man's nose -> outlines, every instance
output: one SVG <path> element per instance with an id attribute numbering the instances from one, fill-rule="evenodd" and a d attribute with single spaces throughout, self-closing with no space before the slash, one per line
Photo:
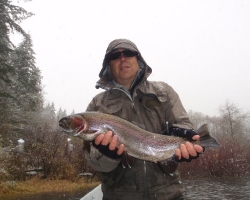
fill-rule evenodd
<path id="1" fill-rule="evenodd" d="M 120 56 L 120 60 L 122 61 L 126 60 L 126 56 L 124 56 L 123 52 Z"/>

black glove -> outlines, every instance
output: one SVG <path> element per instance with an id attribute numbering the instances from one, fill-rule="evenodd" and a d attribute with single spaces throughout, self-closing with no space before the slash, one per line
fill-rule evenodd
<path id="1" fill-rule="evenodd" d="M 109 149 L 109 145 L 97 145 L 93 142 L 92 141 L 92 145 L 101 152 L 101 153 L 110 158 L 117 159 L 122 158 L 120 157 L 122 156 L 117 154 L 117 149 L 113 150 L 111 150 Z"/>
<path id="2" fill-rule="evenodd" d="M 185 161 L 186 162 L 190 162 L 194 159 L 200 158 L 199 157 L 199 155 L 203 153 L 198 153 L 198 151 L 196 156 L 191 156 L 190 154 L 188 159 L 182 157 L 180 160 L 177 161 L 181 162 Z M 203 149 L 204 149 L 204 148 L 203 147 Z"/>
<path id="3" fill-rule="evenodd" d="M 193 141 L 192 137 L 198 134 L 192 129 L 187 129 L 176 127 L 172 127 L 168 130 L 167 128 L 167 130 L 165 129 L 163 133 L 165 135 L 176 136 L 186 138 L 191 141 Z M 177 160 L 180 162 L 184 161 L 189 162 L 191 162 L 191 160 L 199 158 L 199 155 L 203 153 L 197 153 L 197 155 L 195 156 L 191 156 L 190 154 L 189 159 L 187 159 L 182 157 L 181 160 Z M 203 151 L 204 153 L 205 149 L 203 146 Z"/>
<path id="4" fill-rule="evenodd" d="M 192 141 L 192 137 L 195 135 L 197 135 L 197 133 L 192 129 L 187 129 L 176 127 L 171 127 L 169 130 L 169 134 L 167 135 L 171 135 L 181 137 L 186 138 Z"/>
<path id="5" fill-rule="evenodd" d="M 135 160 L 135 158 L 127 154 L 127 152 L 123 151 L 125 152 L 121 155 L 118 155 L 117 153 L 117 149 L 113 150 L 111 150 L 109 149 L 109 145 L 103 146 L 105 145 L 97 145 L 93 142 L 92 141 L 92 145 L 97 149 L 104 155 L 110 158 L 117 159 L 121 158 L 121 164 L 123 168 L 127 168 L 128 166 L 130 169 L 133 165 Z"/>

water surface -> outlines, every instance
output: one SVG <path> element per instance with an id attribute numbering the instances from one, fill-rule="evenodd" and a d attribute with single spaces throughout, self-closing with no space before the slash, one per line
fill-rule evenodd
<path id="1" fill-rule="evenodd" d="M 211 179 L 191 180 L 187 180 L 183 181 L 184 188 L 186 189 L 187 193 L 184 197 L 187 200 L 199 199 L 210 200 L 210 199 L 231 200 L 239 199 L 244 200 L 249 200 L 250 198 L 250 177 L 247 178 L 223 179 L 216 178 L 218 179 Z"/>

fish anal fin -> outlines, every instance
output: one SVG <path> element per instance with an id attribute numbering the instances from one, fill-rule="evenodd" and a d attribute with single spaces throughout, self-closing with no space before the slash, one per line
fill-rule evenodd
<path id="1" fill-rule="evenodd" d="M 178 166 L 178 160 L 176 156 L 174 154 L 173 156 L 167 159 L 162 161 L 158 161 L 158 165 L 161 170 L 166 174 L 172 175 L 176 170 Z"/>

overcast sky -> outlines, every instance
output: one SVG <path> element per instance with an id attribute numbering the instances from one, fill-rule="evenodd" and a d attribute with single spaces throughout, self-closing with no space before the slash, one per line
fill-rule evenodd
<path id="1" fill-rule="evenodd" d="M 36 15 L 24 21 L 21 25 L 31 36 L 36 54 L 36 65 L 41 70 L 43 78 L 42 82 L 47 102 L 54 102 L 56 109 L 66 109 L 69 115 L 73 109 L 77 112 L 83 112 L 95 94 L 104 91 L 95 89 L 95 86 L 107 46 L 113 40 L 119 38 L 126 38 L 132 40 L 140 50 L 148 65 L 152 67 L 153 72 L 149 79 L 163 81 L 172 86 L 179 95 L 186 110 L 191 110 L 212 116 L 218 115 L 218 108 L 229 100 L 245 112 L 250 111 L 250 77 L 250 0 L 191 0 L 187 1 L 183 0 L 173 1 L 161 0 L 128 0 L 124 1 L 98 0 L 85 1 L 81 0 L 34 0 L 30 2 L 17 4 Z"/>

